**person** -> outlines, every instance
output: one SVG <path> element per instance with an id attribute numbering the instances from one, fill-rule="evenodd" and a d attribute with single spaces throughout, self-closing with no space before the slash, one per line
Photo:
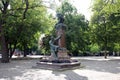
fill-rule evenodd
<path id="1" fill-rule="evenodd" d="M 57 41 L 61 38 L 61 35 L 59 36 L 56 38 L 55 38 L 52 36 L 50 41 L 49 41 L 51 53 L 51 56 L 57 59 L 58 58 L 57 54 L 60 47 L 54 43 Z"/>

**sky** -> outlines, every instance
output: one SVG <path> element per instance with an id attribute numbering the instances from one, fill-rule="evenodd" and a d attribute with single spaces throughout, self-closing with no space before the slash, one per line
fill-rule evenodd
<path id="1" fill-rule="evenodd" d="M 91 13 L 90 8 L 92 1 L 93 0 L 71 0 L 71 3 L 77 8 L 78 12 L 84 14 L 87 20 L 90 20 Z"/>
<path id="2" fill-rule="evenodd" d="M 73 7 L 74 5 L 77 9 L 79 13 L 84 14 L 87 20 L 90 20 L 91 13 L 90 8 L 92 1 L 93 0 L 69 0 L 72 5 L 73 3 Z M 60 4 L 60 2 L 58 1 L 63 1 L 65 0 L 54 0 L 58 7 Z M 55 12 L 53 11 L 48 11 L 50 12 L 54 13 L 52 14 L 55 15 Z M 45 0 L 48 1 L 50 0 Z"/>

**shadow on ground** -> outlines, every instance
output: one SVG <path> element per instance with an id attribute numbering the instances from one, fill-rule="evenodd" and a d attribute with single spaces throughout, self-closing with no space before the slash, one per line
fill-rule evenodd
<path id="1" fill-rule="evenodd" d="M 0 63 L 0 79 L 7 80 L 16 80 L 17 77 L 22 76 L 23 76 L 23 74 L 29 70 L 30 68 L 31 70 L 31 64 L 33 64 L 33 61 L 34 61 L 35 64 L 36 60 L 33 60 L 32 59 L 32 63 L 30 59 L 29 61 L 27 60 L 21 60 L 23 61 L 19 60 L 21 61 L 18 60 L 16 61 L 12 61 L 9 63 Z"/>
<path id="2" fill-rule="evenodd" d="M 37 60 L 23 60 L 11 61 L 11 63 L 0 63 L 0 80 L 87 80 L 91 78 L 93 78 L 93 75 L 92 77 L 88 74 L 85 72 L 84 71 L 90 70 L 94 72 L 94 71 L 101 72 L 106 72 L 115 74 L 119 75 L 120 73 L 120 60 L 99 60 L 101 61 L 97 60 L 89 60 L 81 59 L 80 61 L 82 66 L 86 66 L 79 69 L 81 70 L 77 69 L 78 71 L 73 70 L 57 71 L 48 70 L 38 69 L 34 69 L 31 67 L 37 64 L 35 63 L 39 61 Z M 58 79 L 61 77 L 63 79 Z M 99 74 L 102 75 L 102 73 Z M 100 76 L 97 74 L 96 74 L 96 75 Z M 95 78 L 96 80 L 96 77 Z"/>
<path id="3" fill-rule="evenodd" d="M 88 78 L 84 76 L 82 76 L 76 73 L 72 70 L 58 71 L 47 70 L 41 69 L 36 69 L 32 68 L 32 66 L 37 64 L 35 63 L 39 60 L 24 60 L 20 61 L 19 60 L 15 61 L 11 61 L 11 63 L 6 63 L 8 64 L 4 63 L 0 63 L 0 79 L 3 80 L 88 80 Z M 65 76 L 60 76 L 61 74 Z"/>
<path id="4" fill-rule="evenodd" d="M 65 80 L 87 80 L 89 79 L 85 76 L 82 76 L 76 73 L 72 70 L 68 70 L 64 71 L 58 71 L 60 72 L 53 71 L 52 73 L 56 76 L 65 75 Z"/>
<path id="5" fill-rule="evenodd" d="M 97 60 L 79 60 L 81 61 L 81 65 L 85 66 L 86 69 L 98 71 L 103 72 L 107 72 L 111 73 L 116 74 L 120 73 L 120 60 L 116 59 L 118 60 L 99 60 L 101 61 Z"/>

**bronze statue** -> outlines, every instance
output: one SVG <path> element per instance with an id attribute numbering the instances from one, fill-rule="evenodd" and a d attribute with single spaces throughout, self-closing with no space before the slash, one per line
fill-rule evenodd
<path id="1" fill-rule="evenodd" d="M 59 36 L 56 38 L 55 39 L 52 35 L 51 38 L 51 40 L 49 41 L 51 52 L 51 56 L 57 59 L 58 59 L 57 54 L 58 51 L 60 47 L 54 43 L 57 41 L 61 38 L 61 35 Z"/>
<path id="2" fill-rule="evenodd" d="M 64 22 L 64 16 L 62 14 L 58 13 L 57 16 L 58 19 L 58 23 L 56 23 L 55 28 L 56 32 L 56 36 L 58 36 L 62 34 L 61 38 L 58 40 L 58 44 L 61 48 L 65 48 L 66 44 L 65 46 L 65 33 L 66 25 L 62 22 Z"/>
<path id="3" fill-rule="evenodd" d="M 64 18 L 62 14 L 58 13 L 57 15 L 58 23 L 55 24 L 55 28 L 57 32 L 59 29 L 64 29 L 65 30 L 66 29 L 66 25 L 62 22 L 64 22 Z"/>
<path id="4" fill-rule="evenodd" d="M 66 25 L 62 22 L 64 22 L 64 18 L 62 14 L 58 13 L 57 15 L 58 21 L 59 22 L 55 24 L 56 36 L 58 37 L 54 39 L 53 36 L 49 42 L 51 50 L 51 57 L 56 59 L 62 57 L 67 57 L 67 52 L 65 40 L 65 33 Z"/>

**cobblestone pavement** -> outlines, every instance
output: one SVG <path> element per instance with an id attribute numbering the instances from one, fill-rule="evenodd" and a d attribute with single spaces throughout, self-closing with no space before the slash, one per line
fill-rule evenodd
<path id="1" fill-rule="evenodd" d="M 75 58 L 80 60 L 81 62 L 81 67 L 77 69 L 72 70 L 56 71 L 40 69 L 35 69 L 31 67 L 37 64 L 35 63 L 39 61 L 37 60 L 14 60 L 9 63 L 5 64 L 7 63 L 0 63 L 0 80 L 120 80 L 120 57 L 109 57 L 109 58 L 105 60 L 105 59 L 102 58 L 104 57 L 75 57 Z"/>

